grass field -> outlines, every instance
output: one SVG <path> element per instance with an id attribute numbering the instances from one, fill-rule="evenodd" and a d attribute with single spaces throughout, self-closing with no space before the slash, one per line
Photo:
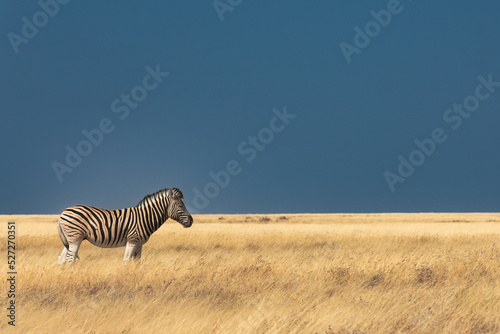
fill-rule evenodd
<path id="1" fill-rule="evenodd" d="M 16 291 L 16 333 L 317 333 L 321 334 L 376 333 L 500 333 L 500 214 L 428 214 L 288 215 L 196 216 L 189 230 L 170 220 L 143 246 L 141 263 L 122 264 L 124 248 L 100 249 L 84 241 L 80 250 L 80 261 L 73 267 L 57 267 L 57 258 L 63 247 L 56 229 L 57 216 L 0 216 L 0 229 L 3 276 L 7 278 L 7 221 L 16 221 L 16 264 L 18 273 Z M 6 315 L 8 282 L 2 278 L 1 287 L 3 298 L 0 332 L 11 330 Z"/>

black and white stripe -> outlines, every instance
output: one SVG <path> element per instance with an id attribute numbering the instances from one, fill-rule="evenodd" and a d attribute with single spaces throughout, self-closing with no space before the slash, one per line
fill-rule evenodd
<path id="1" fill-rule="evenodd" d="M 185 227 L 191 227 L 193 220 L 182 200 L 183 196 L 182 192 L 176 188 L 162 190 L 147 196 L 135 207 L 116 210 L 108 210 L 82 205 L 70 207 L 63 211 L 58 222 L 58 232 L 65 247 L 59 257 L 59 264 L 72 263 L 77 258 L 78 250 L 82 241 L 87 240 L 98 247 L 121 247 L 126 246 L 124 260 L 128 260 L 132 257 L 138 260 L 141 256 L 142 245 L 147 242 L 152 234 L 169 218 L 181 223 Z"/>

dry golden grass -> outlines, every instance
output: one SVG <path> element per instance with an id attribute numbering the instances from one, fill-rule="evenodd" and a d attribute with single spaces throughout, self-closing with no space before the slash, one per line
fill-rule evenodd
<path id="1" fill-rule="evenodd" d="M 57 267 L 57 257 L 63 247 L 56 230 L 57 216 L 0 216 L 0 246 L 5 276 L 7 271 L 6 248 L 7 221 L 17 221 L 17 332 L 28 333 L 321 333 L 499 333 L 500 327 L 500 214 L 393 214 L 349 215 L 337 215 L 195 216 L 194 226 L 188 230 L 169 220 L 144 247 L 141 263 L 122 264 L 124 248 L 102 249 L 83 242 L 80 252 L 81 261 L 74 267 Z M 7 318 L 3 314 L 0 332 L 8 331 Z M 6 301 L 7 282 L 2 278 L 1 288 Z"/>

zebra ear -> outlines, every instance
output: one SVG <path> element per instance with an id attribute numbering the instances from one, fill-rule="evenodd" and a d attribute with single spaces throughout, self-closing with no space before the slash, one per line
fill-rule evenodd
<path id="1" fill-rule="evenodd" d="M 174 194 L 175 197 L 181 199 L 183 198 L 183 195 L 181 191 L 177 188 L 172 188 L 172 190 Z"/>
<path id="2" fill-rule="evenodd" d="M 166 194 L 167 196 L 168 197 L 176 199 L 180 199 L 183 198 L 183 194 L 182 193 L 179 189 L 175 188 L 172 188 L 168 189 Z"/>

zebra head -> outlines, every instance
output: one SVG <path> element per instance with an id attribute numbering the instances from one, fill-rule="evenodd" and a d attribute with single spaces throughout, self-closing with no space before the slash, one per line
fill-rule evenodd
<path id="1" fill-rule="evenodd" d="M 193 219 L 191 215 L 186 208 L 182 200 L 183 196 L 182 192 L 176 188 L 172 188 L 167 190 L 167 201 L 168 205 L 167 210 L 168 217 L 180 223 L 186 228 L 190 227 L 193 223 Z"/>

